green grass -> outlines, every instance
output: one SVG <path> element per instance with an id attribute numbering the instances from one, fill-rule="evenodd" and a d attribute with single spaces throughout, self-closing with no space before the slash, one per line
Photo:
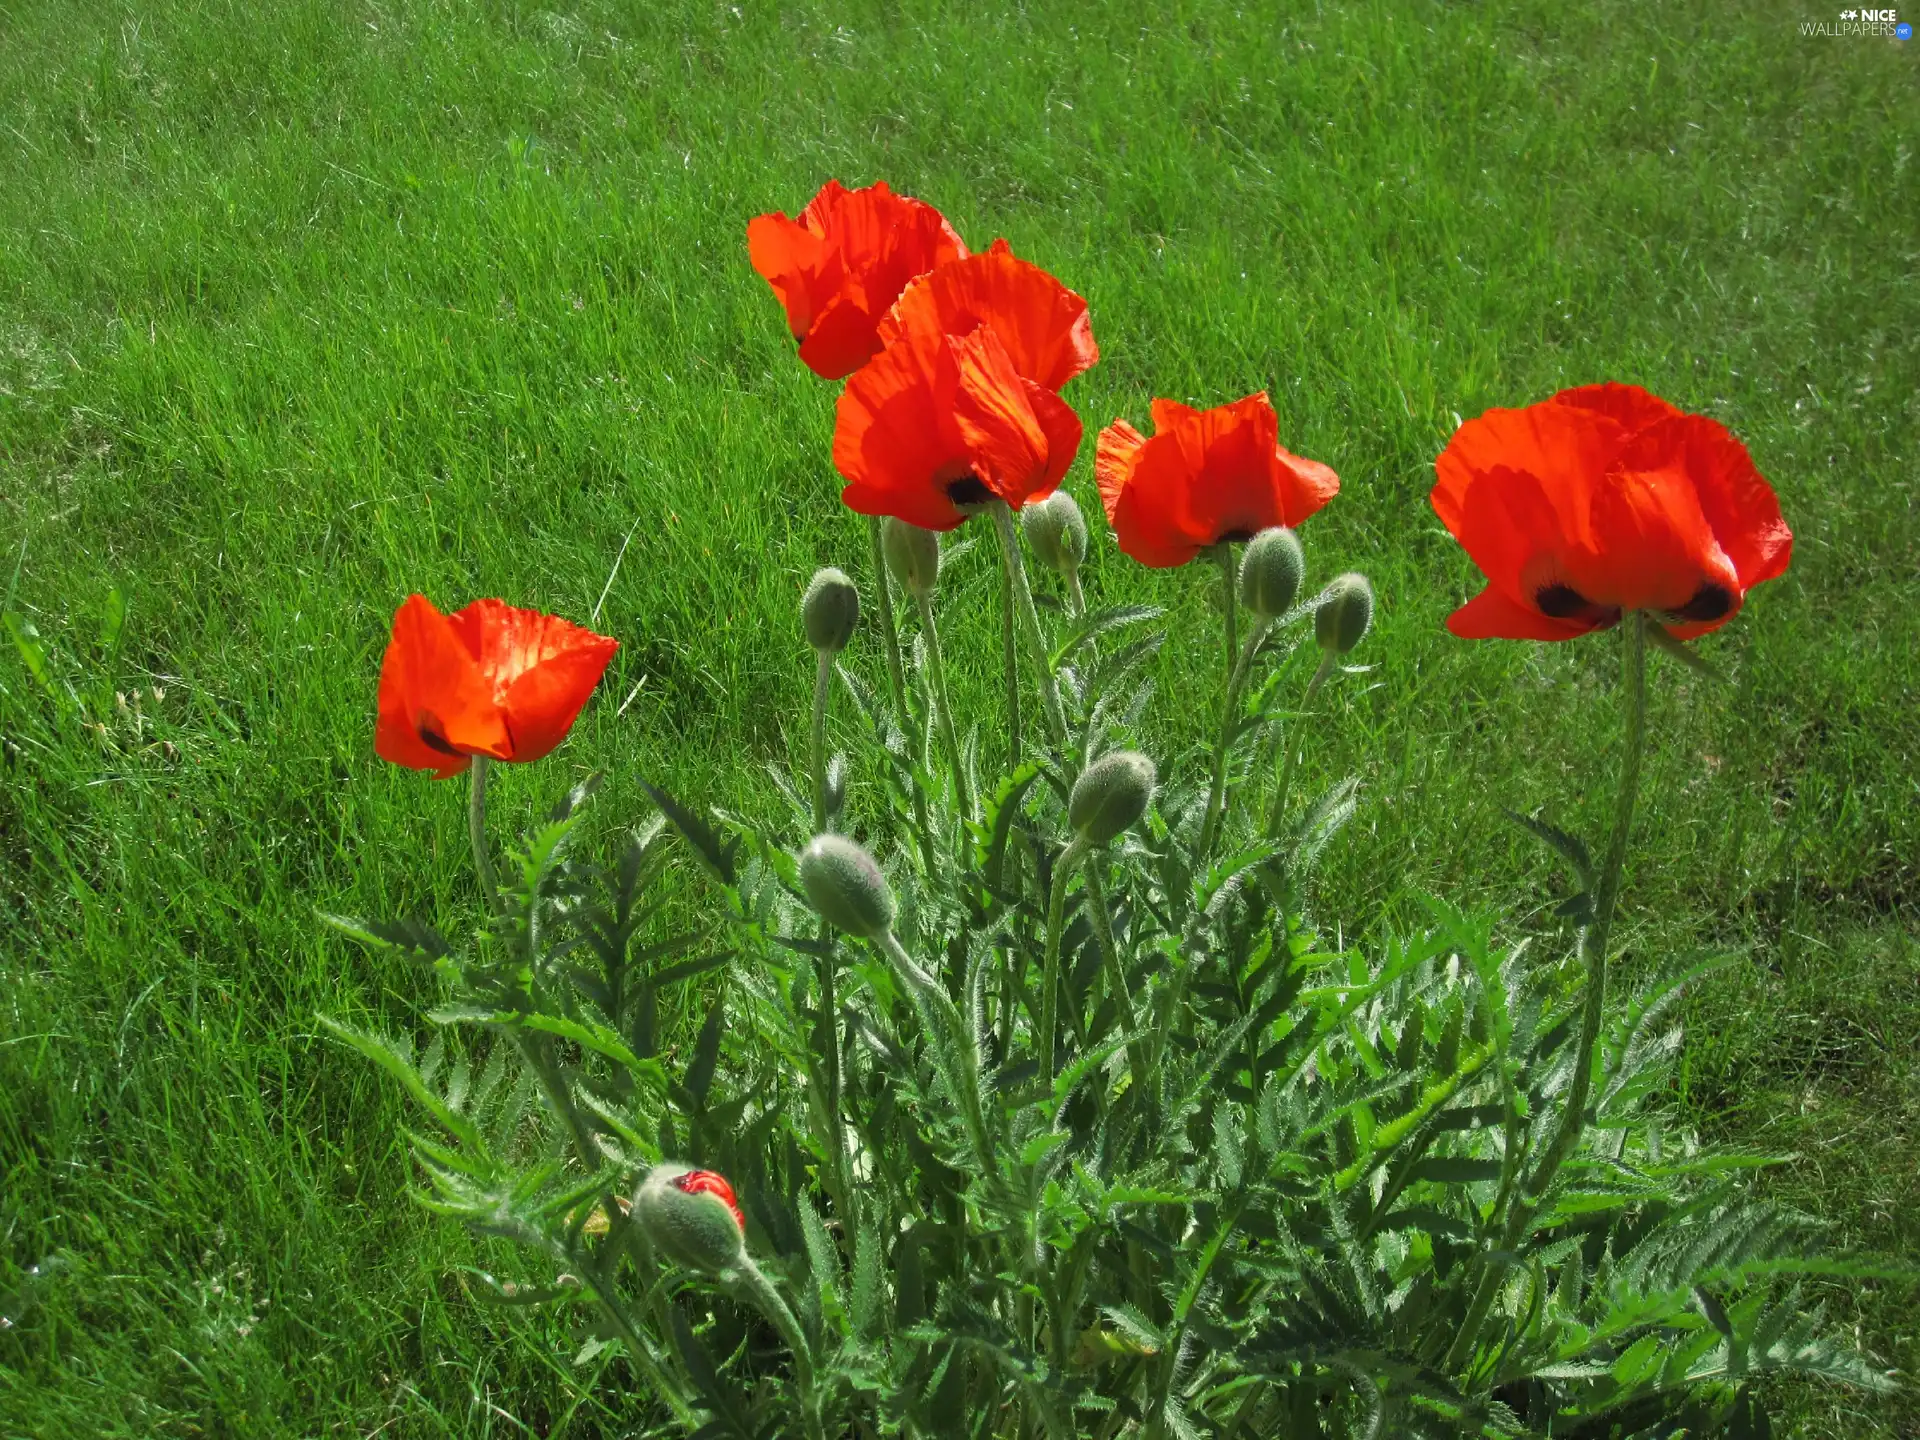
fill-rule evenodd
<path id="1" fill-rule="evenodd" d="M 612 769 L 601 820 L 640 813 L 637 775 L 750 812 L 771 804 L 762 767 L 802 737 L 808 673 L 793 604 L 816 563 L 864 571 L 864 529 L 838 507 L 828 456 L 834 390 L 802 370 L 743 248 L 748 216 L 801 205 L 823 179 L 884 179 L 939 204 L 976 246 L 1001 233 L 1089 298 L 1104 359 L 1067 392 L 1092 429 L 1163 394 L 1210 403 L 1269 386 L 1288 446 L 1336 466 L 1344 492 L 1304 533 L 1312 574 L 1363 567 L 1383 597 L 1367 675 L 1340 683 L 1309 758 L 1314 778 L 1366 777 L 1362 815 L 1328 857 L 1316 912 L 1350 939 L 1431 889 L 1503 911 L 1510 935 L 1551 934 L 1552 867 L 1499 817 L 1505 804 L 1600 828 L 1616 732 L 1613 646 L 1453 642 L 1440 621 L 1478 582 L 1424 502 L 1454 417 L 1612 376 L 1731 424 L 1772 479 L 1798 538 L 1793 569 L 1702 649 L 1734 679 L 1721 689 L 1658 665 L 1648 785 L 1624 902 L 1631 963 L 1729 950 L 1738 958 L 1694 1003 L 1680 1104 L 1703 1129 L 1794 1158 L 1766 1183 L 1879 1252 L 1920 1254 L 1920 659 L 1919 46 L 1800 38 L 1791 6 L 1564 4 L 1229 5 L 682 3 L 83 4 L 0 0 L 0 569 L 104 737 L 48 701 L 9 646 L 0 659 L 0 1315 L 0 1437 L 620 1434 L 622 1371 L 573 1370 L 574 1340 L 544 1320 L 477 1308 L 456 1267 L 512 1263 L 407 1204 L 402 1106 L 373 1073 L 315 1035 L 316 1010 L 407 1028 L 433 988 L 322 933 L 312 908 L 455 918 L 471 902 L 457 785 L 438 786 L 372 756 L 373 692 L 389 613 L 410 589 L 450 606 L 487 593 L 585 618 L 623 641 L 600 696 L 553 760 L 501 776 L 496 814 L 521 818 L 587 767 Z M 1088 572 L 1095 601 L 1150 596 L 1176 609 L 1164 692 L 1207 680 L 1218 653 L 1210 576 L 1140 571 L 1105 543 Z M 996 715 L 994 577 L 983 545 L 942 588 L 963 710 Z M 1920 1405 L 1806 1388 L 1788 1395 L 1795 1436 L 1913 1436 Z M 1821 1297 L 1883 1362 L 1920 1369 L 1914 1293 L 1874 1286 Z M 1163 703 L 1156 750 L 1174 757 L 1199 741 L 1205 707 Z M 97 644 L 114 586 L 131 615 L 112 647 Z M 1069 484 L 1091 510 L 1090 442 Z M 139 729 L 111 700 L 142 686 Z"/>

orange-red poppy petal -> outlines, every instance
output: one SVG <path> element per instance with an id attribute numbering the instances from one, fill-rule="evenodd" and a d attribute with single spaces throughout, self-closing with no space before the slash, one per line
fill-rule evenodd
<path id="1" fill-rule="evenodd" d="M 802 361 L 825 378 L 840 380 L 880 350 L 879 322 L 910 281 L 937 266 L 967 255 L 961 239 L 935 207 L 895 193 L 884 182 L 852 191 L 830 179 L 795 219 L 776 213 L 756 217 L 748 226 L 749 259 L 781 300 Z"/>
<path id="2" fill-rule="evenodd" d="M 1447 629 L 1458 638 L 1479 639 L 1493 638 L 1556 641 L 1575 638 L 1599 627 L 1599 620 L 1553 620 L 1531 606 L 1521 604 L 1491 584 L 1450 614 L 1447 621 Z"/>
<path id="3" fill-rule="evenodd" d="M 1086 301 L 1042 268 L 1014 256 L 1004 240 L 998 240 L 985 252 L 942 265 L 909 284 L 880 328 L 883 341 L 890 343 L 904 333 L 965 335 L 983 324 L 991 325 L 1005 347 L 1017 374 L 1054 392 L 1099 360 Z"/>
<path id="4" fill-rule="evenodd" d="M 564 739 L 617 649 L 617 642 L 560 617 L 508 605 L 498 599 L 481 599 L 449 617 L 450 625 L 475 657 L 501 711 L 512 744 L 508 759 L 525 763 L 545 756 Z"/>
<path id="5" fill-rule="evenodd" d="M 1077 413 L 1054 391 L 1030 381 L 1024 381 L 1027 399 L 1046 438 L 1047 458 L 1045 467 L 1037 483 L 1030 488 L 1026 497 L 1028 503 L 1045 498 L 1058 487 L 1077 455 L 1084 436 L 1083 424 Z"/>
<path id="6" fill-rule="evenodd" d="M 1277 443 L 1278 420 L 1265 393 L 1261 392 L 1203 412 L 1170 400 L 1154 400 L 1153 412 L 1157 433 L 1149 440 L 1123 421 L 1102 432 L 1096 454 L 1096 481 L 1121 550 L 1144 564 L 1161 568 L 1184 564 L 1206 548 L 1274 526 L 1298 524 L 1319 510 L 1338 490 L 1338 478 L 1330 468 L 1284 451 Z"/>
<path id="7" fill-rule="evenodd" d="M 1629 435 L 1665 420 L 1680 417 L 1685 413 L 1641 387 L 1617 382 L 1605 382 L 1600 384 L 1565 389 L 1555 394 L 1549 403 L 1582 410 L 1612 418 Z"/>
<path id="8" fill-rule="evenodd" d="M 876 324 L 863 284 L 848 279 L 824 302 L 811 327 L 799 343 L 798 356 L 805 365 L 823 378 L 838 379 L 850 374 L 874 354 L 876 349 Z"/>
<path id="9" fill-rule="evenodd" d="M 504 718 L 478 662 L 449 621 L 423 595 L 411 595 L 396 611 L 380 677 L 375 751 L 384 759 L 410 768 L 434 770 L 440 779 L 464 771 L 474 753 L 503 759 L 511 756 L 511 741 Z"/>
<path id="10" fill-rule="evenodd" d="M 996 496 L 1016 508 L 1051 491 L 1070 463 L 1079 439 L 1078 421 L 1059 399 L 1020 378 L 992 327 L 983 325 L 964 337 L 918 332 L 902 336 L 852 376 L 837 408 L 833 461 L 847 483 L 842 500 L 859 513 L 894 516 L 925 529 L 949 530 L 965 520 L 961 507 Z"/>
<path id="11" fill-rule="evenodd" d="M 1121 419 L 1099 433 L 1096 443 L 1095 475 L 1103 506 L 1121 551 L 1139 563 L 1155 568 L 1170 568 L 1187 563 L 1199 550 L 1187 531 L 1185 499 L 1180 477 L 1166 462 L 1178 459 L 1177 452 L 1164 446 L 1150 455 L 1150 441 L 1129 423 Z"/>
<path id="12" fill-rule="evenodd" d="M 921 528 L 944 531 L 957 527 L 965 518 L 946 495 L 945 485 L 971 473 L 951 410 L 954 384 L 940 373 L 946 358 L 944 339 L 939 346 L 891 345 L 851 376 L 837 403 L 833 451 L 834 466 L 846 481 L 842 501 L 859 514 L 894 516 Z"/>
<path id="13" fill-rule="evenodd" d="M 973 462 L 972 472 L 1005 502 L 1017 510 L 1044 479 L 1049 461 L 1048 438 L 1032 408 L 1026 388 L 993 327 L 984 324 L 965 336 L 947 339 L 958 370 L 954 414 L 958 430 Z"/>
<path id="14" fill-rule="evenodd" d="M 1679 414 L 1634 436 L 1618 462 L 1625 471 L 1664 468 L 1683 473 L 1719 548 L 1733 565 L 1742 591 L 1779 576 L 1790 564 L 1793 537 L 1782 515 L 1776 494 L 1757 470 L 1746 447 L 1719 423 L 1706 416 Z"/>
<path id="15" fill-rule="evenodd" d="M 818 308 L 817 289 L 831 293 L 832 286 L 819 284 L 830 259 L 826 238 L 781 213 L 756 216 L 748 225 L 749 259 L 756 271 L 765 279 L 781 302 L 796 342 L 805 338 L 812 326 Z"/>
<path id="16" fill-rule="evenodd" d="M 1647 610 L 1677 638 L 1690 638 L 1722 626 L 1742 607 L 1746 590 L 1786 569 L 1792 542 L 1774 495 L 1739 442 L 1708 417 L 1688 415 L 1637 386 L 1606 384 L 1563 391 L 1547 401 L 1518 410 L 1495 409 L 1461 426 L 1437 462 L 1432 502 L 1441 518 L 1488 578 L 1488 588 L 1448 622 L 1456 635 L 1560 639 L 1614 622 L 1624 609 Z"/>

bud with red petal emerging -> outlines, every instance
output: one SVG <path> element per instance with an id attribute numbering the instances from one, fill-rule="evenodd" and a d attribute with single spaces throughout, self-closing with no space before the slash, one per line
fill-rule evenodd
<path id="1" fill-rule="evenodd" d="M 652 1168 L 635 1194 L 632 1212 L 651 1241 L 673 1261 L 708 1274 L 733 1269 L 745 1259 L 744 1218 L 729 1182 L 714 1172 L 665 1162 Z"/>

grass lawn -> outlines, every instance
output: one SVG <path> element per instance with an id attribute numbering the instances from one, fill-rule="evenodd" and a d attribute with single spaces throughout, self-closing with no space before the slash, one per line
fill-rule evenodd
<path id="1" fill-rule="evenodd" d="M 1084 4 L 423 0 L 0 4 L 0 585 L 38 637 L 55 700 L 0 640 L 0 1437 L 620 1435 L 625 1369 L 571 1365 L 579 1341 L 543 1318 L 479 1308 L 458 1270 L 516 1263 L 414 1208 L 396 1093 L 316 1030 L 317 1010 L 404 1030 L 435 989 L 324 934 L 312 912 L 471 914 L 464 793 L 373 757 L 373 691 L 392 608 L 415 588 L 449 608 L 488 594 L 598 622 L 623 648 L 569 743 L 546 763 L 497 775 L 496 815 L 524 818 L 589 767 L 611 769 L 598 824 L 641 813 L 637 776 L 751 812 L 774 801 L 764 768 L 804 740 L 809 667 L 793 606 L 816 564 L 865 574 L 865 527 L 840 507 L 828 452 L 835 390 L 796 363 L 776 303 L 745 261 L 745 220 L 803 204 L 823 179 L 887 180 L 940 206 L 977 248 L 999 234 L 1088 297 L 1104 360 L 1066 392 L 1091 432 L 1069 484 L 1092 514 L 1091 430 L 1164 394 L 1207 404 L 1270 388 L 1288 447 L 1336 467 L 1343 494 L 1304 530 L 1311 576 L 1366 569 L 1382 611 L 1308 758 L 1318 780 L 1363 775 L 1363 810 L 1326 859 L 1315 914 L 1349 939 L 1438 890 L 1552 946 L 1559 879 L 1500 809 L 1541 805 L 1567 826 L 1601 829 L 1613 770 L 1615 645 L 1452 641 L 1441 621 L 1480 582 L 1426 505 L 1433 458 L 1460 417 L 1601 378 L 1630 379 L 1732 426 L 1776 487 L 1797 539 L 1793 568 L 1702 649 L 1732 680 L 1713 687 L 1657 662 L 1648 785 L 1623 904 L 1629 962 L 1729 952 L 1733 963 L 1695 997 L 1677 1105 L 1702 1129 L 1789 1158 L 1763 1183 L 1880 1253 L 1920 1253 L 1920 45 L 1799 35 L 1831 8 L 1719 3 Z M 1141 570 L 1101 541 L 1087 575 L 1092 602 L 1151 597 L 1175 608 L 1154 748 L 1171 761 L 1198 744 L 1218 645 L 1211 576 Z M 997 715 L 997 584 L 985 544 L 958 561 L 942 592 L 963 710 Z M 1920 1402 L 1799 1389 L 1784 1433 L 1857 1439 L 1920 1435 Z M 1920 1295 L 1869 1285 L 1821 1297 L 1883 1363 L 1920 1370 Z M 881 674 L 870 634 L 851 663 Z"/>

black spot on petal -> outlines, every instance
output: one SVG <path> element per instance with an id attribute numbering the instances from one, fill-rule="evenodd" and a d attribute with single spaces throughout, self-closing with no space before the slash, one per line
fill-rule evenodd
<path id="1" fill-rule="evenodd" d="M 1685 606 L 1666 612 L 1672 620 L 1700 623 L 1710 622 L 1724 618 L 1733 608 L 1734 598 L 1731 592 L 1723 586 L 1710 582 L 1702 585 Z"/>
<path id="2" fill-rule="evenodd" d="M 1571 587 L 1560 583 L 1555 583 L 1540 588 L 1535 594 L 1535 604 L 1542 614 L 1555 619 L 1571 619 L 1584 613 L 1592 603 Z"/>
<path id="3" fill-rule="evenodd" d="M 993 493 L 977 476 L 970 474 L 949 484 L 947 490 L 948 499 L 957 507 L 984 505 L 994 498 Z"/>
<path id="4" fill-rule="evenodd" d="M 421 741 L 431 749 L 441 754 L 458 757 L 461 753 L 445 737 L 439 719 L 429 712 L 422 712 L 416 726 L 416 731 Z"/>

